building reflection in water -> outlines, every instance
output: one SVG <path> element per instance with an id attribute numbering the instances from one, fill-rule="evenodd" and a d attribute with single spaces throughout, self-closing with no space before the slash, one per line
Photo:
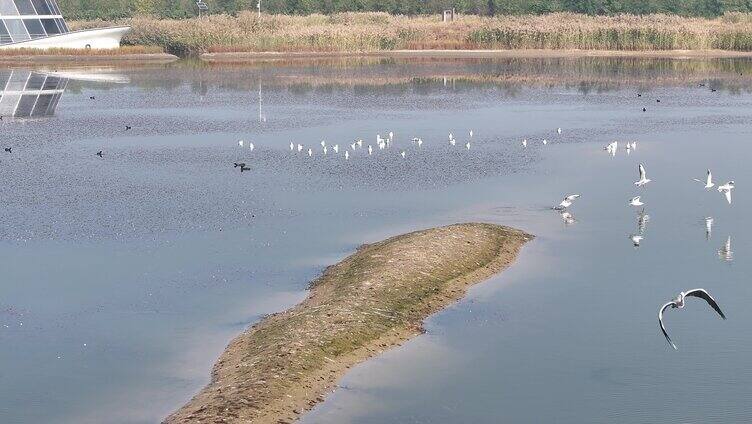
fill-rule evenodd
<path id="1" fill-rule="evenodd" d="M 39 117 L 45 117 L 54 115 L 55 110 L 68 82 L 68 78 L 37 72 L 18 70 L 0 70 L 0 116 L 10 116 L 18 118 Z"/>

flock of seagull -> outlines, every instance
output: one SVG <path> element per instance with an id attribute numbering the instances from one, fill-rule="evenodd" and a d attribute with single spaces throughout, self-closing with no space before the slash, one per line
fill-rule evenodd
<path id="1" fill-rule="evenodd" d="M 349 144 L 349 150 L 347 147 L 341 148 L 339 144 L 329 144 L 325 139 L 319 143 L 320 147 L 315 147 L 318 150 L 314 151 L 314 147 L 309 147 L 299 143 L 297 144 L 290 142 L 289 147 L 290 152 L 307 154 L 308 157 L 312 157 L 319 152 L 323 155 L 333 154 L 338 155 L 342 149 L 345 160 L 349 160 L 352 152 L 352 154 L 361 149 L 367 152 L 369 156 L 373 155 L 376 150 L 384 150 L 388 149 L 393 145 L 394 139 L 394 134 L 391 130 L 386 137 L 382 137 L 381 134 L 377 134 L 375 144 L 365 143 L 363 139 L 358 139 Z M 255 148 L 254 143 L 239 139 L 237 143 L 240 148 L 247 148 L 252 152 Z M 241 173 L 251 169 L 243 162 L 233 162 L 234 168 L 239 168 Z M 469 138 L 464 145 L 466 150 L 471 150 L 471 143 L 474 133 L 472 129 L 468 131 Z M 422 138 L 416 137 L 411 139 L 412 144 L 421 149 L 423 142 Z M 448 134 L 448 141 L 450 146 L 456 146 L 458 141 L 451 132 Z M 407 150 L 401 149 L 399 152 L 400 157 L 404 159 L 407 157 Z M 543 144 L 548 143 L 544 139 Z"/>
<path id="2" fill-rule="evenodd" d="M 726 317 L 715 300 L 705 289 L 699 288 L 682 292 L 674 299 L 660 307 L 658 314 L 659 326 L 668 343 L 675 350 L 679 349 L 669 336 L 663 321 L 663 314 L 668 309 L 684 309 L 686 297 L 694 297 L 702 299 L 708 303 L 725 321 Z M 638 216 L 638 233 L 628 235 L 635 248 L 639 247 L 642 240 L 646 224 L 649 218 L 644 209 L 645 204 L 639 195 L 631 198 L 628 203 L 631 206 L 642 208 Z M 704 180 L 696 178 L 692 179 L 702 184 L 705 190 L 711 190 L 714 186 L 719 193 L 723 194 L 728 204 L 732 203 L 732 191 L 736 185 L 733 180 L 717 186 L 713 180 L 712 171 L 708 169 Z M 553 209 L 559 211 L 565 223 L 574 223 L 574 218 L 568 210 L 576 199 L 580 198 L 581 194 L 569 194 Z M 633 184 L 639 188 L 644 187 L 652 181 L 647 175 L 644 164 L 638 163 L 638 178 Z M 730 235 L 725 244 L 718 252 L 721 257 L 730 261 L 732 256 L 731 245 L 731 240 Z M 614 140 L 603 148 L 610 156 L 615 156 L 618 149 L 618 142 Z M 712 230 L 713 218 L 708 216 L 705 220 L 706 228 L 706 238 L 709 238 Z M 637 142 L 626 142 L 626 151 L 628 155 L 637 148 Z M 527 146 L 526 140 L 523 140 L 523 146 Z"/>
<path id="3" fill-rule="evenodd" d="M 389 132 L 386 138 L 377 133 L 375 144 L 367 144 L 361 139 L 357 139 L 343 149 L 337 144 L 328 144 L 324 139 L 319 143 L 320 147 L 315 148 L 324 155 L 333 154 L 338 155 L 342 149 L 345 160 L 349 160 L 352 154 L 361 149 L 367 152 L 369 156 L 374 154 L 376 148 L 380 150 L 390 149 L 394 141 L 394 132 Z M 663 314 L 668 309 L 684 309 L 686 297 L 695 297 L 705 300 L 723 319 L 727 319 L 715 300 L 705 289 L 699 288 L 680 293 L 675 299 L 661 306 L 658 315 L 660 328 L 671 348 L 678 349 L 667 333 L 663 320 Z M 649 215 L 645 213 L 645 203 L 640 195 L 632 197 L 627 204 L 640 209 L 638 216 L 638 232 L 628 236 L 636 249 L 642 241 Z M 708 169 L 704 180 L 694 178 L 693 180 L 702 184 L 704 189 L 709 191 L 715 187 L 719 193 L 723 194 L 729 206 L 732 202 L 732 194 L 735 184 L 733 180 L 717 186 L 713 180 L 712 172 Z M 576 222 L 569 209 L 581 195 L 577 194 L 568 194 L 563 199 L 554 209 L 560 213 L 562 218 L 567 225 Z M 638 178 L 633 184 L 638 188 L 645 188 L 652 180 L 648 177 L 644 164 L 638 163 Z M 290 152 L 306 154 L 312 158 L 316 153 L 313 148 L 290 142 L 289 147 Z M 731 247 L 731 237 L 718 252 L 721 257 L 730 260 L 732 254 Z M 615 141 L 610 143 L 603 148 L 610 156 L 615 156 L 619 146 L 619 142 Z M 706 228 L 706 238 L 710 238 L 714 218 L 708 216 L 705 220 Z M 625 150 L 628 155 L 637 150 L 637 141 L 626 142 Z M 232 165 L 242 173 L 251 169 L 243 162 L 236 162 Z M 253 143 L 239 140 L 238 146 L 253 151 L 255 147 Z M 456 146 L 458 142 L 452 133 L 449 133 L 448 140 L 450 146 Z M 415 137 L 410 141 L 419 148 L 423 145 L 423 139 Z M 473 131 L 469 130 L 469 139 L 463 146 L 470 151 Z M 523 148 L 527 148 L 529 140 L 523 139 L 521 143 Z M 400 150 L 399 155 L 404 159 L 407 154 L 407 150 Z M 543 145 L 548 145 L 548 140 L 544 138 L 540 140 Z M 563 130 L 558 127 L 555 132 L 560 135 Z"/>

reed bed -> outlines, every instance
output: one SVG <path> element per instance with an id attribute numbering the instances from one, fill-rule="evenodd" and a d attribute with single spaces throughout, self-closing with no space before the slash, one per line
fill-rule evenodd
<path id="1" fill-rule="evenodd" d="M 752 14 L 733 13 L 712 19 L 682 17 L 670 15 L 645 15 L 591 16 L 563 13 L 534 16 L 503 16 L 499 17 L 461 16 L 452 23 L 444 23 L 436 16 L 399 16 L 382 13 L 344 13 L 329 15 L 292 16 L 286 15 L 262 15 L 259 19 L 254 13 L 242 12 L 236 16 L 213 15 L 199 19 L 176 20 L 138 17 L 118 22 L 132 26 L 133 30 L 124 40 L 125 44 L 159 46 L 168 52 L 184 56 L 206 52 L 366 52 L 403 49 L 411 50 L 434 49 L 579 49 L 602 50 L 695 50 L 716 49 L 742 51 L 752 51 Z M 87 23 L 75 23 L 83 27 Z"/>

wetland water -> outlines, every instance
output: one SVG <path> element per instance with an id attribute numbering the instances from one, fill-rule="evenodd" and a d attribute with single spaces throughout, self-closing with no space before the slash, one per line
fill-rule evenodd
<path id="1" fill-rule="evenodd" d="M 304 423 L 461 422 L 653 422 L 670 418 L 686 422 L 749 422 L 752 372 L 747 365 L 752 348 L 748 254 L 751 235 L 743 217 L 752 204 L 748 196 L 752 129 L 752 62 L 746 59 L 692 60 L 582 59 L 292 61 L 220 67 L 181 63 L 159 67 L 68 70 L 41 76 L 55 97 L 24 100 L 13 108 L 35 116 L 3 119 L 0 163 L 0 423 L 156 423 L 207 383 L 211 366 L 228 341 L 251 323 L 303 300 L 308 282 L 361 244 L 416 229 L 457 222 L 484 221 L 513 226 L 536 235 L 509 270 L 470 291 L 466 299 L 427 320 L 427 334 L 353 369 L 328 399 L 303 419 Z M 666 315 L 667 327 L 680 350 L 671 351 L 657 325 L 657 309 L 683 289 L 708 288 L 729 318 L 724 322 L 699 301 Z M 732 207 L 716 191 L 706 192 L 691 178 L 702 178 L 709 166 L 718 182 L 737 181 Z M 1 70 L 11 89 L 0 100 L 0 110 L 39 76 Z M 641 194 L 649 217 L 639 249 L 627 238 L 638 231 L 637 213 L 626 202 Z M 576 222 L 567 224 L 551 208 L 567 193 L 583 194 L 570 210 Z M 359 148 L 345 161 L 343 150 L 358 137 L 375 147 L 373 156 Z M 640 161 L 653 181 L 641 190 L 634 187 Z M 389 150 L 376 148 L 376 133 L 396 135 Z M 731 235 L 734 260 L 727 260 L 716 253 Z M 339 145 L 341 153 L 322 155 L 320 140 Z M 313 157 L 288 150 L 291 141 L 313 149 Z M 613 139 L 621 142 L 614 158 L 601 149 Z M 240 174 L 231 163 L 245 161 L 252 170 Z M 638 148 L 627 156 L 623 143 L 635 139 Z M 713 234 L 706 236 L 705 217 L 714 217 Z M 469 150 L 464 147 L 471 129 L 475 132 Z M 410 141 L 414 136 L 424 139 L 420 149 Z M 456 147 L 447 142 L 450 131 L 458 140 Z"/>

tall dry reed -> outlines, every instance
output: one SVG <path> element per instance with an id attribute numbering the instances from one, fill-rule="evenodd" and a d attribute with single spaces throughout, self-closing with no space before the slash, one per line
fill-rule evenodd
<path id="1" fill-rule="evenodd" d="M 244 12 L 237 16 L 213 15 L 200 19 L 174 20 L 139 17 L 120 22 L 131 25 L 134 30 L 123 39 L 126 44 L 160 46 L 169 52 L 181 55 L 213 51 L 369 51 L 405 49 L 563 49 L 636 50 L 701 49 L 752 50 L 752 14 L 728 14 L 715 19 L 691 18 L 663 15 L 597 17 L 566 13 L 532 16 L 511 16 L 495 17 L 463 16 L 451 23 L 444 23 L 436 16 L 396 16 L 383 13 L 345 13 L 330 15 L 291 16 L 283 15 L 263 15 L 259 19 L 254 13 Z M 87 23 L 76 23 L 78 27 Z"/>

